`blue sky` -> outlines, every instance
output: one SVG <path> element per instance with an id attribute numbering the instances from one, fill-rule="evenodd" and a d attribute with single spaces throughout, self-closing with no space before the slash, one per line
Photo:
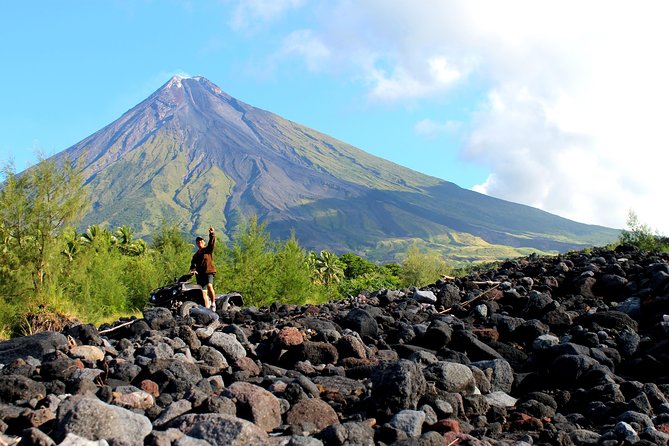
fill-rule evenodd
<path id="1" fill-rule="evenodd" d="M 411 168 L 493 196 L 533 206 L 582 222 L 624 228 L 629 209 L 653 229 L 669 234 L 669 212 L 665 204 L 668 137 L 665 133 L 669 70 L 661 55 L 666 54 L 669 37 L 662 19 L 669 10 L 662 2 L 593 2 L 402 0 L 216 0 L 131 0 L 42 2 L 5 2 L 0 21 L 0 61 L 0 162 L 13 160 L 18 171 L 35 162 L 37 151 L 49 156 L 72 145 L 115 120 L 176 74 L 204 76 L 238 99 L 339 138 L 366 151 Z"/>

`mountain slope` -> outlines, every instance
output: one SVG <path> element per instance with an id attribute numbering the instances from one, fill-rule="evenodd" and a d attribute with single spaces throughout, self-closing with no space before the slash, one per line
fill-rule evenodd
<path id="1" fill-rule="evenodd" d="M 131 225 L 141 235 L 146 236 L 164 221 L 175 222 L 190 234 L 203 233 L 210 224 L 220 229 L 229 238 L 242 218 L 254 214 L 267 223 L 273 237 L 285 238 L 294 230 L 303 245 L 311 249 L 360 252 L 372 257 L 389 259 L 417 238 L 454 257 L 457 250 L 477 245 L 490 249 L 495 245 L 546 250 L 564 250 L 608 242 L 617 236 L 617 230 L 576 223 L 536 209 L 485 196 L 384 160 L 323 134 L 237 100 L 203 77 L 186 78 L 174 77 L 152 95 L 109 125 L 55 157 L 81 163 L 93 204 L 81 224 Z"/>

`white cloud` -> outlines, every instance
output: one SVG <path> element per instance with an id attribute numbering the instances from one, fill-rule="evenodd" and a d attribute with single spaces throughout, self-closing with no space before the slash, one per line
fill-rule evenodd
<path id="1" fill-rule="evenodd" d="M 396 66 L 390 75 L 373 65 L 367 76 L 372 86 L 370 96 L 374 99 L 385 101 L 392 101 L 421 98 L 446 90 L 450 87 L 464 75 L 463 71 L 450 64 L 444 56 L 433 56 L 421 62 L 424 67 L 415 67 L 411 69 L 403 65 Z"/>
<path id="2" fill-rule="evenodd" d="M 319 71 L 326 63 L 331 55 L 330 49 L 310 30 L 298 30 L 291 33 L 283 40 L 280 54 L 287 55 L 297 55 L 304 59 L 306 65 L 310 71 Z"/>
<path id="3" fill-rule="evenodd" d="M 230 20 L 230 26 L 235 30 L 254 29 L 268 22 L 274 21 L 288 10 L 300 7 L 305 3 L 305 0 L 238 0 L 235 7 Z"/>
<path id="4" fill-rule="evenodd" d="M 669 135 L 664 129 L 669 101 L 669 66 L 663 60 L 669 38 L 669 29 L 664 22 L 669 5 L 662 1 L 636 2 L 507 0 L 425 1 L 396 0 L 391 7 L 383 0 L 332 1 L 322 8 L 326 12 L 307 37 L 318 44 L 315 51 L 301 50 L 309 65 L 345 67 L 355 78 L 367 83 L 369 96 L 377 100 L 412 101 L 443 96 L 466 84 L 469 89 L 474 83 L 489 92 L 465 127 L 471 131 L 461 153 L 470 161 L 486 165 L 492 174 L 478 189 L 494 196 L 535 206 L 579 221 L 623 228 L 629 208 L 635 210 L 642 222 L 669 234 L 669 208 L 665 204 Z M 428 134 L 445 130 L 438 122 L 426 120 L 416 125 L 416 133 Z"/>
<path id="5" fill-rule="evenodd" d="M 453 135 L 458 133 L 462 128 L 462 122 L 449 120 L 444 122 L 438 122 L 428 118 L 426 118 L 416 123 L 414 129 L 417 134 L 425 137 L 432 138 L 445 134 L 448 135 Z"/>

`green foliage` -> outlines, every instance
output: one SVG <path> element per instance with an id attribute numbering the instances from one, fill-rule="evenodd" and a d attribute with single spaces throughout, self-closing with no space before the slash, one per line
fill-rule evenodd
<path id="1" fill-rule="evenodd" d="M 81 233 L 72 227 L 85 202 L 79 177 L 72 168 L 45 162 L 24 174 L 15 175 L 10 165 L 4 169 L 5 181 L 0 192 L 0 337 L 12 334 L 24 334 L 65 323 L 71 315 L 87 323 L 98 323 L 141 310 L 146 304 L 150 291 L 171 281 L 187 272 L 193 252 L 193 244 L 180 231 L 178 225 L 164 223 L 153 233 L 151 244 L 134 237 L 134 229 L 124 224 L 112 230 L 99 224 L 90 225 Z M 240 222 L 229 247 L 219 242 L 214 254 L 218 272 L 215 285 L 218 292 L 240 291 L 248 305 L 265 306 L 277 301 L 292 304 L 321 303 L 366 291 L 425 285 L 450 271 L 443 259 L 433 252 L 423 253 L 417 245 L 411 247 L 401 264 L 378 265 L 352 253 L 338 255 L 326 250 L 308 253 L 301 247 L 294 232 L 285 242 L 273 242 L 265 226 L 254 217 Z"/>
<path id="2" fill-rule="evenodd" d="M 34 295 L 39 299 L 42 291 L 50 277 L 53 258 L 58 254 L 56 239 L 63 229 L 83 212 L 86 204 L 86 197 L 81 192 L 82 178 L 69 163 L 59 166 L 48 160 L 41 160 L 37 165 L 20 175 L 16 174 L 11 163 L 3 167 L 4 185 L 0 193 L 0 223 L 2 250 L 8 254 L 7 262 L 29 273 Z"/>
<path id="3" fill-rule="evenodd" d="M 158 230 L 154 233 L 153 238 L 152 251 L 150 254 L 157 266 L 157 272 L 158 286 L 170 282 L 188 272 L 193 252 L 193 246 L 180 231 L 177 225 L 163 222 Z"/>
<path id="4" fill-rule="evenodd" d="M 274 252 L 274 247 L 264 224 L 259 224 L 257 218 L 254 216 L 242 224 L 237 232 L 233 237 L 233 246 L 228 252 L 223 275 L 225 284 L 229 289 L 238 291 L 242 293 L 247 304 L 256 306 L 267 305 L 271 303 L 276 295 L 277 284 L 274 278 L 275 271 Z"/>
<path id="5" fill-rule="evenodd" d="M 422 253 L 415 244 L 408 251 L 401 265 L 400 279 L 403 287 L 420 287 L 433 283 L 443 275 L 450 275 L 451 270 L 445 261 L 437 253 Z"/>
<path id="6" fill-rule="evenodd" d="M 339 260 L 337 255 L 329 251 L 323 250 L 317 256 L 314 252 L 310 253 L 310 257 L 309 262 L 313 269 L 313 282 L 318 285 L 329 286 L 337 284 L 343 279 L 345 274 L 344 271 L 345 264 Z"/>
<path id="7" fill-rule="evenodd" d="M 292 233 L 290 239 L 281 245 L 276 252 L 274 268 L 273 270 L 277 272 L 276 277 L 276 297 L 279 301 L 292 304 L 304 304 L 308 299 L 314 295 L 315 290 L 311 279 L 313 275 L 308 255 L 304 249 L 300 247 L 294 233 Z"/>
<path id="8" fill-rule="evenodd" d="M 400 287 L 399 270 L 399 265 L 391 264 L 379 266 L 363 258 L 352 253 L 346 253 L 339 257 L 344 266 L 344 278 L 338 285 L 339 294 L 343 296 L 355 296 L 364 291 L 374 291 L 382 289 L 396 289 Z M 398 267 L 394 269 L 393 265 Z"/>
<path id="9" fill-rule="evenodd" d="M 344 278 L 356 278 L 366 274 L 375 273 L 378 269 L 377 265 L 359 256 L 352 253 L 345 253 L 338 258 L 344 265 Z"/>
<path id="10" fill-rule="evenodd" d="M 642 250 L 651 251 L 667 251 L 669 248 L 669 238 L 662 236 L 656 232 L 654 234 L 649 226 L 640 222 L 635 212 L 630 210 L 628 214 L 627 225 L 627 229 L 622 230 L 619 239 L 619 244 L 627 244 L 635 246 Z"/>

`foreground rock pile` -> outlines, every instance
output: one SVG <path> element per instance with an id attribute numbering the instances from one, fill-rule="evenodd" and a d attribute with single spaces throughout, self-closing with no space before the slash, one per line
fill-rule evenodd
<path id="1" fill-rule="evenodd" d="M 417 445 L 574 445 L 669 444 L 669 315 L 669 257 L 644 254 L 624 245 L 615 251 L 599 249 L 547 258 L 533 257 L 504 262 L 496 268 L 409 292 L 383 291 L 320 306 L 252 308 L 216 314 L 197 308 L 183 318 L 161 308 L 147 308 L 143 318 L 96 329 L 89 325 L 72 326 L 60 333 L 48 332 L 0 343 L 0 443 L 28 445 L 79 444 L 141 445 Z"/>

